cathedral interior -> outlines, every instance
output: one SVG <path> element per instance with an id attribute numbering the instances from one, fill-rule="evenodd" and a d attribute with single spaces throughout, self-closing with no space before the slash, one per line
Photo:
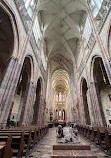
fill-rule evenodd
<path id="1" fill-rule="evenodd" d="M 56 134 L 57 126 L 61 124 L 62 128 L 68 124 L 76 124 L 78 129 L 80 144 L 85 145 L 90 145 L 96 155 L 95 157 L 88 156 L 91 158 L 96 158 L 96 156 L 100 158 L 108 157 L 111 158 L 111 0 L 0 0 L 0 129 L 0 158 L 11 158 L 13 154 L 11 151 L 14 147 L 13 146 L 14 137 L 20 137 L 20 142 L 25 142 L 25 130 L 28 136 L 28 143 L 32 139 L 34 144 L 32 150 L 29 151 L 30 145 L 26 148 L 29 154 L 25 154 L 25 157 L 41 158 L 63 158 L 74 158 L 73 154 L 68 157 L 63 155 L 59 156 L 51 155 L 53 144 L 57 145 L 56 138 Z M 23 157 L 23 151 L 20 147 L 16 157 Z M 10 151 L 6 146 L 10 147 Z M 33 136 L 31 137 L 31 130 Z"/>

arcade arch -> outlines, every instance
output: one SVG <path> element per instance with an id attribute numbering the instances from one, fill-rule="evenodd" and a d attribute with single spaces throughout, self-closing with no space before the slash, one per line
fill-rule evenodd
<path id="1" fill-rule="evenodd" d="M 32 124 L 37 124 L 38 120 L 38 116 L 40 108 L 40 102 L 42 90 L 42 80 L 40 77 L 37 82 L 36 95 L 35 103 L 34 106 L 33 111 L 34 109 L 33 120 Z"/>
<path id="2" fill-rule="evenodd" d="M 12 25 L 10 18 L 3 8 L 0 5 L 0 83 L 1 83 L 4 76 L 6 70 L 8 66 L 9 60 L 12 55 L 14 46 L 14 36 L 13 32 Z"/>
<path id="3" fill-rule="evenodd" d="M 110 108 L 111 100 L 111 85 L 110 85 L 106 70 L 102 59 L 101 57 L 96 57 L 94 61 L 93 70 L 93 74 L 94 80 L 96 91 L 97 96 L 99 105 L 97 106 L 99 106 L 102 120 L 104 126 L 109 125 L 111 121 L 110 112 L 111 114 L 111 106 Z"/>
<path id="4" fill-rule="evenodd" d="M 8 119 L 13 121 L 17 123 L 18 123 L 18 125 L 22 124 L 24 114 L 26 105 L 26 103 L 28 95 L 31 77 L 31 73 L 32 69 L 33 69 L 31 65 L 31 61 L 30 57 L 26 57 L 23 64 L 21 72 L 19 78 L 15 93 L 13 101 L 11 107 Z"/>
<path id="5" fill-rule="evenodd" d="M 87 96 L 87 92 L 88 88 L 86 79 L 84 77 L 81 82 L 82 82 L 82 87 L 81 88 L 82 94 L 82 98 L 84 110 L 84 114 L 85 122 L 86 124 L 90 124 L 90 117 L 88 103 Z"/>

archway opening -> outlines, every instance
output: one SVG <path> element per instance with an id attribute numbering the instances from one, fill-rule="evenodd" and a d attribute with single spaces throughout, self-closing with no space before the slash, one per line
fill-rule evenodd
<path id="1" fill-rule="evenodd" d="M 41 90 L 42 86 L 41 88 L 41 78 L 39 78 L 37 83 L 36 94 L 36 98 L 34 106 L 34 111 L 33 120 L 33 124 L 37 124 L 38 120 L 39 109 L 40 107 L 39 108 L 40 104 Z"/>
<path id="2" fill-rule="evenodd" d="M 108 49 L 109 55 L 111 58 L 111 26 L 110 28 L 108 38 Z M 111 60 L 111 59 L 110 58 L 110 60 Z"/>
<path id="3" fill-rule="evenodd" d="M 63 120 L 65 120 L 65 110 L 63 108 L 63 114 L 62 112 Z"/>
<path id="4" fill-rule="evenodd" d="M 59 69 L 55 71 L 54 72 L 52 75 L 52 81 L 53 93 L 52 98 L 53 96 L 53 106 L 52 104 L 53 112 L 53 121 L 60 122 L 66 121 L 68 119 L 67 114 L 67 110 L 70 110 L 69 106 L 70 102 L 69 95 L 70 95 L 69 84 L 69 76 L 68 72 L 62 69 Z"/>
<path id="5" fill-rule="evenodd" d="M 14 38 L 12 26 L 11 21 L 7 13 L 0 7 L 0 83 L 1 83 L 5 73 L 6 69 L 7 68 L 10 57 L 12 54 L 13 48 Z"/>
<path id="6" fill-rule="evenodd" d="M 58 110 L 56 108 L 56 115 L 55 113 L 56 116 L 55 121 L 59 120 L 58 119 Z"/>
<path id="7" fill-rule="evenodd" d="M 82 84 L 82 90 L 83 104 L 84 108 L 85 122 L 86 124 L 90 124 L 90 119 L 89 110 L 87 98 L 87 89 L 88 91 L 87 83 L 85 79 L 83 79 Z"/>
<path id="8" fill-rule="evenodd" d="M 111 115 L 110 117 L 111 111 L 111 88 L 108 78 L 106 70 L 103 62 L 101 58 L 99 57 L 95 59 L 93 72 L 95 84 L 96 92 L 97 92 L 97 96 L 99 104 L 101 115 L 103 123 L 104 126 L 109 125 L 110 125 L 111 121 Z"/>
<path id="9" fill-rule="evenodd" d="M 24 61 L 24 62 L 20 75 L 16 89 L 13 101 L 11 107 L 8 119 L 9 121 L 13 121 L 14 122 L 19 124 L 17 125 L 21 125 L 23 120 L 25 109 L 27 98 L 28 96 L 29 84 L 31 76 L 31 67 L 30 58 L 28 57 L 26 57 Z"/>

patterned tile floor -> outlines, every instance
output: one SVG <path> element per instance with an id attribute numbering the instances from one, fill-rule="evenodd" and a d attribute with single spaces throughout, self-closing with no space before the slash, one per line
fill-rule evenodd
<path id="1" fill-rule="evenodd" d="M 56 128 L 51 128 L 53 129 L 50 129 L 48 134 L 36 145 L 35 146 L 32 150 L 29 156 L 26 157 L 28 158 L 50 158 L 51 156 L 52 150 L 52 146 L 58 144 L 56 140 Z M 86 145 L 90 145 L 92 150 L 98 157 L 99 158 L 111 158 L 111 156 L 109 156 L 104 152 L 101 150 L 96 146 L 91 141 L 86 139 L 83 137 L 79 136 L 80 145 L 81 144 Z"/>

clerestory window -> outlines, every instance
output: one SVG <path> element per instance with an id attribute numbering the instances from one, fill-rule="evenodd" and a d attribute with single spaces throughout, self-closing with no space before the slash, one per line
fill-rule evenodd
<path id="1" fill-rule="evenodd" d="M 88 17 L 87 17 L 84 29 L 83 34 L 83 39 L 84 37 L 87 43 L 88 43 L 90 37 L 92 32 L 92 28 Z"/>
<path id="2" fill-rule="evenodd" d="M 25 4 L 25 6 L 30 17 L 32 17 L 33 13 L 34 5 L 35 0 L 24 0 Z"/>
<path id="3" fill-rule="evenodd" d="M 93 14 L 93 15 L 95 18 L 98 13 L 101 7 L 101 5 L 103 1 L 104 0 L 91 0 L 90 2 Z"/>

